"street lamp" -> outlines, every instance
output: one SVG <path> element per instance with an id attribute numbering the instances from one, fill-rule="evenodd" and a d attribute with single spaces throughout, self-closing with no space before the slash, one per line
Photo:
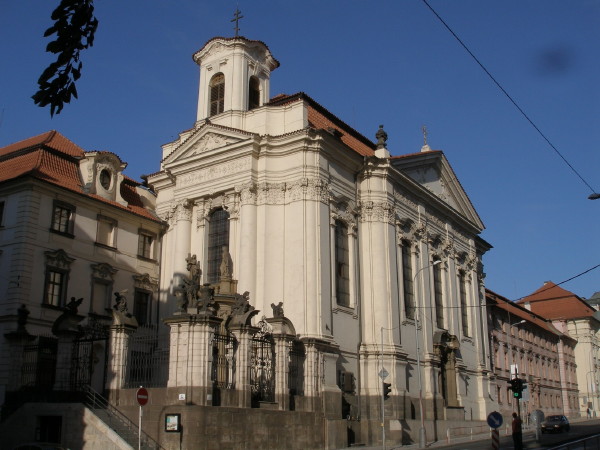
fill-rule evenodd
<path id="1" fill-rule="evenodd" d="M 419 448 L 426 448 L 426 434 L 423 410 L 424 410 L 422 394 L 421 362 L 420 361 L 420 351 L 418 327 L 419 321 L 419 306 L 416 307 L 415 326 L 416 354 L 417 358 L 417 366 L 419 389 L 419 395 L 420 417 L 421 426 L 419 432 Z M 421 268 L 416 273 L 413 279 L 413 288 L 416 284 L 416 279 L 420 272 L 428 268 L 441 263 L 441 260 L 436 260 L 431 264 Z"/>

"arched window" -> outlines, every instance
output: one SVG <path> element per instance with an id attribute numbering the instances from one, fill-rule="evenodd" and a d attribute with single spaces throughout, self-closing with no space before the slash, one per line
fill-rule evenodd
<path id="1" fill-rule="evenodd" d="M 415 307 L 413 283 L 413 273 L 410 242 L 406 240 L 402 240 L 401 244 L 402 258 L 403 289 L 404 297 L 404 306 L 406 317 L 409 319 L 414 319 L 415 315 Z"/>
<path id="2" fill-rule="evenodd" d="M 436 324 L 438 328 L 444 328 L 444 318 L 443 301 L 442 278 L 442 272 L 439 264 L 433 265 L 434 294 L 434 298 L 436 314 Z"/>
<path id="3" fill-rule="evenodd" d="M 464 271 L 459 271 L 459 289 L 460 303 L 461 317 L 463 336 L 469 336 L 469 318 L 467 300 L 467 294 L 466 277 Z"/>
<path id="4" fill-rule="evenodd" d="M 337 305 L 350 306 L 350 297 L 349 288 L 350 284 L 349 269 L 350 269 L 349 262 L 348 228 L 343 222 L 335 220 L 335 269 L 336 291 Z"/>
<path id="5" fill-rule="evenodd" d="M 251 110 L 260 106 L 260 88 L 259 79 L 255 76 L 251 76 L 249 82 L 248 110 Z"/>
<path id="6" fill-rule="evenodd" d="M 222 73 L 218 73 L 213 76 L 211 80 L 209 85 L 210 89 L 210 115 L 214 115 L 223 112 L 224 108 L 225 84 L 225 78 Z"/>
<path id="7" fill-rule="evenodd" d="M 221 208 L 212 212 L 210 216 L 208 236 L 208 251 L 207 272 L 206 276 L 209 283 L 214 283 L 219 281 L 219 271 L 222 259 L 223 247 L 229 247 L 229 213 L 225 210 Z"/>

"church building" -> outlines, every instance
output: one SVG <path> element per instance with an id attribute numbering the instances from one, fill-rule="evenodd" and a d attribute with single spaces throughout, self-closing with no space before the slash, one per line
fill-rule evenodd
<path id="1" fill-rule="evenodd" d="M 183 293 L 190 278 L 197 280 L 198 295 L 191 300 L 202 299 L 201 285 L 218 296 L 232 296 L 251 313 L 243 326 L 273 331 L 274 319 L 286 318 L 290 345 L 301 344 L 304 354 L 303 375 L 281 409 L 322 410 L 330 420 L 343 420 L 355 440 L 381 445 L 381 416 L 383 412 L 388 442 L 417 441 L 421 431 L 430 440 L 444 436 L 446 429 L 470 421 L 483 421 L 493 408 L 482 257 L 492 246 L 480 237 L 483 224 L 443 152 L 424 145 L 409 154 L 395 155 L 383 126 L 373 132 L 375 140 L 365 137 L 305 93 L 270 96 L 270 78 L 280 64 L 265 43 L 237 36 L 210 40 L 192 56 L 200 69 L 197 115 L 193 128 L 181 132 L 178 139 L 163 146 L 160 170 L 148 176 L 148 184 L 157 195 L 156 212 L 169 225 L 162 239 L 160 318 L 171 325 L 171 366 L 180 364 L 173 354 L 174 329 L 193 328 L 196 314 L 209 303 L 190 304 Z M 169 386 L 182 388 L 194 378 L 193 372 L 184 380 L 180 369 L 170 368 Z M 254 352 L 248 361 L 238 360 L 238 373 L 246 363 L 253 374 L 259 361 Z M 293 385 L 291 364 L 286 383 Z"/>

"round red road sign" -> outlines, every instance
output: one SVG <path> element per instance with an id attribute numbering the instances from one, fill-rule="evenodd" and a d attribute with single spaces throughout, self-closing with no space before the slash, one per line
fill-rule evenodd
<path id="1" fill-rule="evenodd" d="M 139 405 L 142 406 L 146 405 L 148 401 L 149 397 L 149 395 L 147 389 L 141 387 L 137 390 L 136 395 L 136 399 Z"/>

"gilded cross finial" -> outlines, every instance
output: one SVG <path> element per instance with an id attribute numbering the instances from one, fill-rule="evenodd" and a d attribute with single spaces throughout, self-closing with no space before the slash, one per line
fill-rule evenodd
<path id="1" fill-rule="evenodd" d="M 424 142 L 424 146 L 426 146 L 428 145 L 427 141 L 427 137 L 428 133 L 427 128 L 424 124 L 422 127 L 422 129 Z"/>
<path id="2" fill-rule="evenodd" d="M 234 13 L 234 17 L 231 21 L 231 22 L 235 22 L 235 26 L 234 28 L 236 38 L 239 34 L 239 29 L 240 31 L 239 24 L 239 20 L 243 18 L 239 9 L 239 7 L 236 7 L 236 11 Z"/>

